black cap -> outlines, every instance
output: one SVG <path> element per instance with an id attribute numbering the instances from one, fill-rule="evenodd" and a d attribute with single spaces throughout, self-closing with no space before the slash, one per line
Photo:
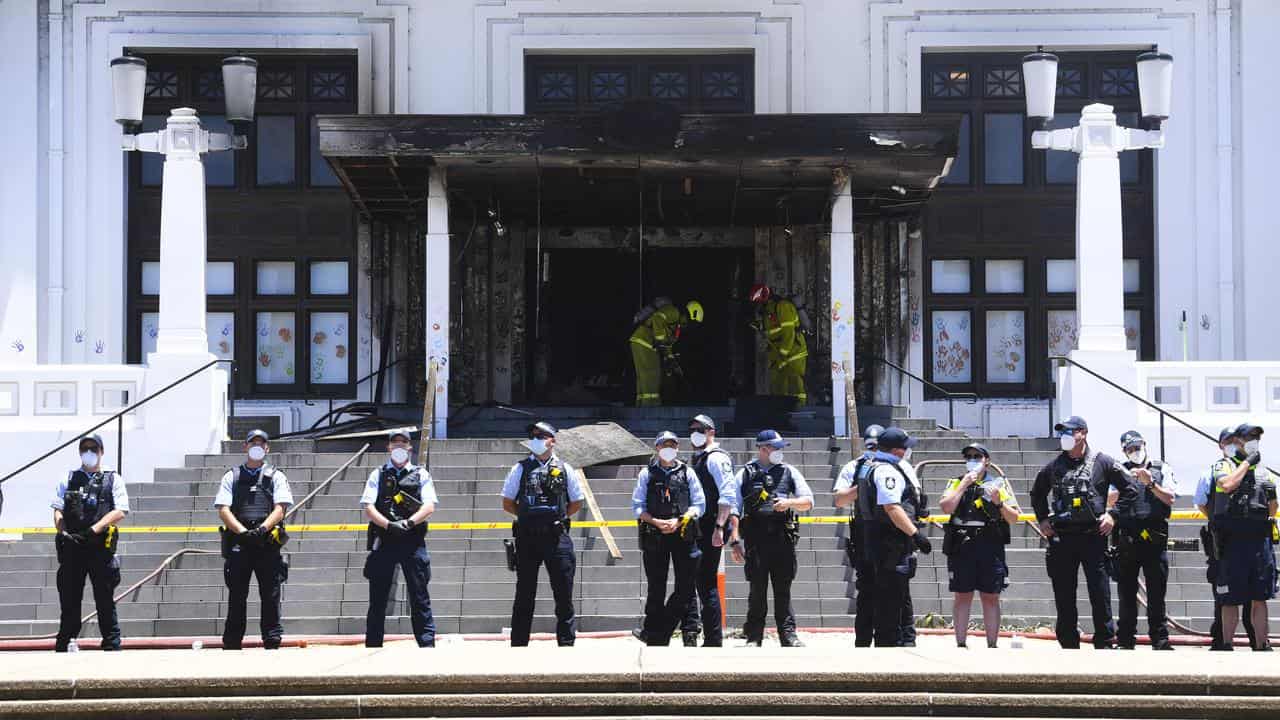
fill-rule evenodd
<path id="1" fill-rule="evenodd" d="M 1220 445 L 1224 443 L 1229 439 L 1236 436 L 1236 428 L 1229 426 L 1221 429 L 1218 437 L 1218 441 Z"/>
<path id="2" fill-rule="evenodd" d="M 690 419 L 689 426 L 700 425 L 712 431 L 716 430 L 716 426 L 713 420 L 708 416 L 704 414 L 699 414 Z"/>
<path id="3" fill-rule="evenodd" d="M 866 428 L 863 435 L 864 439 L 864 446 L 868 449 L 875 449 L 878 445 L 878 438 L 885 428 L 877 424 L 872 424 Z"/>
<path id="4" fill-rule="evenodd" d="M 269 435 L 264 431 L 260 429 L 254 429 L 248 433 L 244 442 L 248 444 L 252 443 L 255 439 L 260 438 L 265 442 L 269 443 Z"/>
<path id="5" fill-rule="evenodd" d="M 912 437 L 903 429 L 896 427 L 888 427 L 877 438 L 878 446 L 880 450 L 897 449 L 905 449 L 914 447 L 917 443 L 917 439 Z"/>
<path id="6" fill-rule="evenodd" d="M 756 437 L 755 446 L 762 446 L 766 445 L 778 449 L 790 446 L 790 443 L 784 440 L 776 430 L 768 429 L 760 432 Z"/>
<path id="7" fill-rule="evenodd" d="M 666 442 L 671 441 L 678 443 L 680 438 L 673 432 L 668 430 L 664 430 L 657 435 L 654 440 L 654 446 L 656 447 L 661 445 Z"/>
<path id="8" fill-rule="evenodd" d="M 1120 439 L 1120 445 L 1123 450 L 1139 444 L 1144 444 L 1145 440 L 1141 434 L 1135 430 L 1130 430 L 1122 435 Z"/>
<path id="9" fill-rule="evenodd" d="M 1084 419 L 1078 416 L 1073 415 L 1065 420 L 1061 421 L 1054 426 L 1055 432 L 1059 432 L 1081 430 L 1088 430 L 1088 426 Z"/>
<path id="10" fill-rule="evenodd" d="M 987 448 L 983 445 L 979 443 L 971 443 L 963 448 L 961 452 L 962 456 L 966 456 L 971 451 L 975 451 L 979 453 L 984 457 L 990 459 L 990 454 Z"/>
<path id="11" fill-rule="evenodd" d="M 1263 427 L 1247 423 L 1243 423 L 1236 427 L 1234 432 L 1235 436 L 1243 439 L 1253 435 L 1263 435 Z"/>
<path id="12" fill-rule="evenodd" d="M 87 440 L 95 443 L 100 454 L 105 454 L 105 447 L 101 435 L 96 433 L 92 433 L 81 437 L 78 443 L 78 450 Z"/>
<path id="13" fill-rule="evenodd" d="M 403 437 L 407 442 L 412 442 L 412 428 L 404 427 L 391 429 L 387 434 L 388 443 L 398 437 Z"/>
<path id="14" fill-rule="evenodd" d="M 546 434 L 555 437 L 557 433 L 556 428 L 544 421 L 540 421 L 528 426 L 528 433 L 530 438 L 534 438 L 540 434 Z"/>

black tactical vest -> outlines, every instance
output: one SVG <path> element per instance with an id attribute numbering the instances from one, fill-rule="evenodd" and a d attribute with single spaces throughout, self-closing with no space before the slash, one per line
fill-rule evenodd
<path id="1" fill-rule="evenodd" d="M 648 513 L 656 519 L 672 519 L 681 517 L 691 506 L 691 494 L 687 467 L 684 463 L 678 462 L 670 468 L 663 468 L 656 462 L 651 462 L 648 468 L 648 483 L 646 493 L 646 504 Z"/>
<path id="2" fill-rule="evenodd" d="M 742 526 L 744 532 L 748 534 L 759 532 L 769 534 L 777 534 L 783 531 L 787 525 L 795 516 L 792 511 L 777 512 L 772 509 L 774 501 L 781 498 L 790 498 L 795 496 L 796 488 L 789 466 L 782 464 L 772 465 L 767 471 L 761 467 L 758 461 L 754 460 L 744 466 L 745 477 L 742 487 L 742 498 L 744 515 Z"/>
<path id="3" fill-rule="evenodd" d="M 1270 534 L 1270 523 L 1268 483 L 1257 480 L 1254 469 L 1250 469 L 1236 490 L 1228 496 L 1218 489 L 1216 480 L 1212 480 L 1210 496 L 1211 512 L 1211 521 L 1215 528 L 1224 530 L 1231 534 L 1239 534 L 1249 536 L 1265 536 Z"/>
<path id="4" fill-rule="evenodd" d="M 113 489 L 116 474 L 111 471 L 89 473 L 81 468 L 71 473 L 63 500 L 63 529 L 73 532 L 85 531 L 115 509 Z"/>
<path id="5" fill-rule="evenodd" d="M 1106 497 L 1093 485 L 1093 472 L 1097 462 L 1097 454 L 1090 451 L 1079 465 L 1054 480 L 1051 490 L 1052 525 L 1056 531 L 1068 533 L 1082 533 L 1092 531 L 1096 529 L 1098 519 L 1106 512 Z"/>
<path id="6" fill-rule="evenodd" d="M 268 465 L 261 466 L 259 473 L 252 473 L 242 465 L 236 470 L 237 476 L 232 488 L 231 512 L 241 524 L 250 529 L 261 525 L 274 509 L 274 482 L 275 468 Z"/>
<path id="7" fill-rule="evenodd" d="M 384 464 L 379 471 L 378 495 L 375 501 L 375 508 L 385 517 L 394 522 L 408 519 L 420 509 L 423 503 L 422 492 L 424 484 L 423 468 L 397 468 L 389 464 Z M 414 526 L 408 537 L 425 537 L 428 528 L 425 522 Z"/>
<path id="8" fill-rule="evenodd" d="M 899 481 L 903 483 L 903 490 L 899 505 L 909 517 L 918 518 L 924 504 L 917 489 L 897 462 L 891 462 L 873 457 L 867 463 L 868 471 L 865 478 L 859 480 L 858 511 L 859 519 L 866 519 L 872 524 L 894 527 L 883 506 L 878 503 L 878 494 L 875 483 L 875 473 L 880 466 L 888 466 L 894 469 Z"/>
<path id="9" fill-rule="evenodd" d="M 717 448 L 709 451 L 700 452 L 695 455 L 690 465 L 697 477 L 702 487 L 706 504 L 706 512 L 703 517 L 709 516 L 715 518 L 716 514 L 712 509 L 717 507 L 720 496 L 719 489 L 714 476 L 709 469 L 709 463 L 712 455 L 716 453 L 728 454 Z"/>
<path id="10" fill-rule="evenodd" d="M 530 456 L 520 462 L 521 474 L 520 488 L 516 498 L 518 522 L 522 531 L 540 531 L 567 519 L 568 495 L 566 470 L 560 460 L 555 456 L 544 466 L 536 457 Z"/>
<path id="11" fill-rule="evenodd" d="M 1165 529 L 1172 509 L 1159 499 L 1149 487 L 1136 487 L 1136 498 L 1128 512 L 1120 512 L 1117 521 L 1123 527 Z M 1163 462 L 1152 461 L 1146 466 L 1152 477 L 1152 487 L 1161 485 L 1163 478 Z M 1131 471 L 1142 466 L 1126 461 L 1122 466 Z"/>
<path id="12" fill-rule="evenodd" d="M 998 508 L 984 497 L 984 487 L 978 483 L 974 483 L 965 490 L 950 519 L 950 524 L 957 527 L 976 528 L 986 528 L 996 526 L 1003 521 Z"/>

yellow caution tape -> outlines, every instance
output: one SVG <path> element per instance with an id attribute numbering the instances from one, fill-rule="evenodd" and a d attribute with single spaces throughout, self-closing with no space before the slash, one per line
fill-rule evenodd
<path id="1" fill-rule="evenodd" d="M 118 528 L 121 534 L 176 534 L 180 533 L 203 534 L 218 532 L 219 526 L 141 526 L 125 525 Z M 511 530 L 511 521 L 481 522 L 432 522 L 428 524 L 431 532 L 448 531 L 498 530 Z M 367 523 L 352 524 L 351 523 L 331 524 L 290 525 L 287 530 L 291 533 L 322 532 L 364 532 L 367 528 Z M 626 528 L 635 526 L 635 520 L 595 521 L 574 521 L 571 525 L 575 528 Z M 798 518 L 801 524 L 829 525 L 849 522 L 849 516 L 805 516 Z M 57 534 L 51 527 L 17 527 L 13 528 L 0 528 L 0 534 L 43 535 Z M 1204 516 L 1199 511 L 1186 510 L 1171 512 L 1171 520 L 1203 520 Z M 939 514 L 926 517 L 923 522 L 943 524 L 949 521 L 950 516 Z M 1018 515 L 1018 521 L 1035 522 L 1035 515 L 1028 513 Z"/>

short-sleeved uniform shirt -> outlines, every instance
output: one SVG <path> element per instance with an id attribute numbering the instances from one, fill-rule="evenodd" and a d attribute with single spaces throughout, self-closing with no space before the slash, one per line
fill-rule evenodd
<path id="1" fill-rule="evenodd" d="M 374 469 L 368 477 L 366 484 L 359 502 L 361 506 L 375 504 L 377 501 L 382 469 L 395 469 L 394 464 L 388 461 L 380 468 Z M 428 470 L 422 469 L 421 474 L 420 500 L 424 505 L 429 504 L 438 507 L 439 503 L 433 480 Z M 409 472 L 419 470 L 420 466 L 407 462 L 403 469 Z"/>
<path id="2" fill-rule="evenodd" d="M 114 508 L 127 515 L 130 511 L 125 479 L 118 473 L 114 473 L 112 493 Z M 69 486 L 69 480 L 75 471 L 71 471 L 59 481 L 55 489 L 55 494 L 49 507 L 56 510 L 64 510 L 64 498 Z M 109 469 L 102 472 L 111 472 Z"/>
<path id="3" fill-rule="evenodd" d="M 225 473 L 221 480 L 219 489 L 213 502 L 214 509 L 224 506 L 230 507 L 233 501 L 233 491 L 234 485 L 238 478 L 241 468 L 233 468 Z M 273 504 L 283 505 L 287 508 L 292 505 L 294 501 L 286 475 L 276 468 L 271 478 L 273 486 Z M 256 477 L 262 470 L 261 466 L 257 469 L 243 468 Z"/>
<path id="4" fill-rule="evenodd" d="M 585 496 L 578 479 L 576 470 L 568 463 L 560 460 L 560 465 L 566 477 L 566 488 L 569 502 L 578 502 L 584 500 Z M 519 493 L 522 476 L 521 464 L 517 463 L 511 469 L 505 478 L 501 494 L 503 498 L 515 501 Z M 554 455 L 545 462 L 538 461 L 544 468 L 553 460 L 558 459 Z M 530 454 L 529 458 L 536 460 L 536 456 Z"/>

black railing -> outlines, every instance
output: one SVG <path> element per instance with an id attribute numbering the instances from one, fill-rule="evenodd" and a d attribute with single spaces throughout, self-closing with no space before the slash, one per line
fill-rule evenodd
<path id="1" fill-rule="evenodd" d="M 970 403 L 974 403 L 979 399 L 977 394 L 970 392 L 957 392 L 949 391 L 944 388 L 917 375 L 882 357 L 872 356 L 875 360 L 896 370 L 903 375 L 920 383 L 927 389 L 934 391 L 946 399 L 948 404 L 948 430 L 954 430 L 955 426 L 954 415 L 954 400 L 959 399 L 964 400 Z"/>
<path id="2" fill-rule="evenodd" d="M 1169 418 L 1186 428 L 1217 445 L 1219 439 L 1196 427 L 1149 401 L 1085 366 L 1065 356 L 1049 356 L 1050 362 L 1056 362 L 1068 364 L 1078 369 L 1140 403 L 1149 409 L 1159 413 L 1159 431 L 1160 457 L 1163 462 L 1165 455 L 1165 417 Z M 1052 417 L 1052 399 L 1050 405 Z"/>
<path id="3" fill-rule="evenodd" d="M 67 447 L 78 442 L 85 436 L 113 422 L 117 422 L 117 471 L 123 471 L 123 417 L 155 398 L 182 384 L 213 366 L 222 363 L 228 363 L 231 367 L 228 385 L 228 405 L 229 417 L 234 418 L 234 378 L 237 366 L 233 360 L 225 359 L 215 359 L 167 385 L 154 393 L 131 405 L 55 447 L 47 452 L 0 479 L 0 485 Z"/>

